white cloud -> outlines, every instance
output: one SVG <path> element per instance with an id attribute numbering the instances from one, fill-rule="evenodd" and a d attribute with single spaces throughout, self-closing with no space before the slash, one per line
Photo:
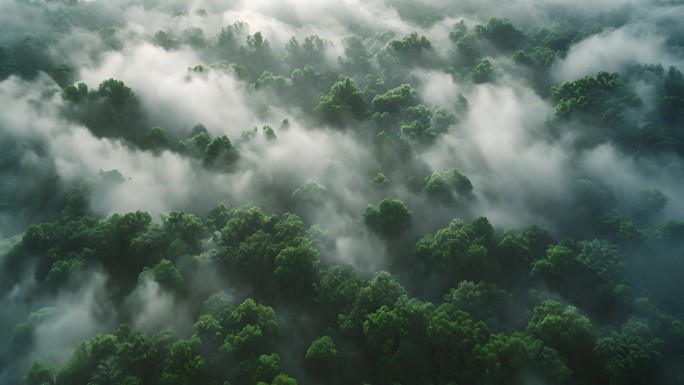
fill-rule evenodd
<path id="1" fill-rule="evenodd" d="M 552 70 L 554 79 L 558 82 L 569 81 L 585 76 L 595 76 L 599 71 L 622 72 L 635 63 L 648 64 L 660 62 L 667 66 L 672 64 L 673 60 L 667 53 L 664 36 L 655 35 L 647 31 L 627 27 L 601 33 L 597 35 L 593 35 L 572 46 L 566 58 L 556 61 Z"/>

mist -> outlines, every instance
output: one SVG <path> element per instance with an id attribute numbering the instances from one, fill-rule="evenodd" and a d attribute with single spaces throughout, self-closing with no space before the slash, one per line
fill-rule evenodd
<path id="1" fill-rule="evenodd" d="M 382 307 L 400 306 L 400 295 L 387 303 L 365 299 L 362 289 L 332 317 L 316 315 L 312 303 L 287 298 L 277 274 L 240 273 L 242 254 L 263 251 L 230 242 L 284 242 L 263 247 L 276 265 L 291 247 L 314 259 L 315 278 L 307 295 L 325 301 L 323 274 L 340 265 L 369 289 L 383 270 L 395 275 L 407 295 L 437 308 L 461 282 L 494 282 L 514 298 L 506 320 L 493 322 L 493 315 L 479 317 L 494 331 L 530 333 L 574 365 L 577 357 L 532 332 L 533 310 L 552 300 L 581 312 L 596 326 L 592 339 L 606 338 L 661 310 L 678 323 L 684 313 L 677 282 L 660 283 L 658 277 L 673 279 L 682 272 L 680 228 L 684 218 L 684 136 L 681 132 L 684 53 L 681 3 L 652 1 L 513 1 L 504 5 L 489 1 L 423 2 L 364 0 L 307 3 L 300 1 L 26 1 L 0 0 L 0 163 L 0 276 L 7 279 L 1 288 L 0 383 L 18 383 L 37 358 L 50 363 L 53 377 L 83 341 L 109 333 L 123 340 L 122 323 L 150 336 L 168 329 L 173 338 L 190 340 L 198 329 L 198 315 L 211 313 L 204 301 L 217 292 L 234 308 L 251 298 L 273 307 L 295 347 L 278 349 L 280 369 L 305 384 L 328 379 L 302 362 L 310 341 L 328 334 L 338 343 L 340 372 L 362 351 L 373 357 L 372 342 L 357 342 L 367 331 L 365 317 Z M 597 239 L 613 243 L 627 262 L 617 276 L 599 272 L 591 287 L 629 286 L 629 305 L 607 316 L 575 292 L 543 275 L 543 263 L 562 247 L 571 248 L 592 275 L 600 269 L 586 261 L 586 245 Z M 535 231 L 541 226 L 550 240 L 541 247 L 528 239 L 523 278 L 515 279 L 506 241 Z M 436 257 L 440 231 L 473 238 L 451 257 Z M 494 274 L 449 261 L 479 248 L 485 248 Z M 553 383 L 553 377 L 537 367 L 516 374 L 519 383 Z M 659 383 L 676 383 L 682 369 L 670 368 L 674 356 L 665 359 Z M 374 217 L 388 200 L 399 201 L 388 223 Z M 389 381 L 368 367 L 352 379 Z M 288 220 L 294 244 L 286 243 L 276 223 Z M 182 212 L 193 231 L 174 228 L 174 215 Z M 32 324 L 31 315 L 44 308 L 56 308 L 55 313 Z M 16 357 L 12 356 L 22 332 L 30 342 Z M 482 216 L 493 226 L 490 236 L 479 234 Z M 587 373 L 568 369 L 575 384 Z M 297 321 L 311 326 L 311 332 L 294 326 Z"/>

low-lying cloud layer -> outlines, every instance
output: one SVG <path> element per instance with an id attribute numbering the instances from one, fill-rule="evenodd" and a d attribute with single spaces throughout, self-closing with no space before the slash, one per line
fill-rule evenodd
<path id="1" fill-rule="evenodd" d="M 448 34 L 454 23 L 464 19 L 470 28 L 487 22 L 489 16 L 506 17 L 525 31 L 549 23 L 567 23 L 556 16 L 564 9 L 569 17 L 587 17 L 587 28 L 613 19 L 603 31 L 573 41 L 566 55 L 553 63 L 548 74 L 556 84 L 605 71 L 623 74 L 639 63 L 684 67 L 681 17 L 684 5 L 650 1 L 511 2 L 503 6 L 494 2 L 433 2 L 434 9 L 446 12 L 431 22 L 420 23 L 402 18 L 393 1 L 346 0 L 341 2 L 243 1 L 224 5 L 214 1 L 77 2 L 84 15 L 76 17 L 69 2 L 40 3 L 0 0 L 0 44 L 12 45 L 28 36 L 42 38 L 54 32 L 51 54 L 74 67 L 73 80 L 86 83 L 93 90 L 106 78 L 120 79 L 135 92 L 150 125 L 163 127 L 173 141 L 188 137 L 193 126 L 203 124 L 212 138 L 226 135 L 241 154 L 233 170 L 223 173 L 203 166 L 202 161 L 170 150 L 148 151 L 116 138 L 98 137 L 89 128 L 65 115 L 68 104 L 54 79 L 42 72 L 29 80 L 13 75 L 0 82 L 0 143 L 12 143 L 13 171 L 1 171 L 3 188 L 15 203 L 0 213 L 0 239 L 20 235 L 30 223 L 54 219 L 61 207 L 49 210 L 51 199 L 63 198 L 82 180 L 96 177 L 100 171 L 118 170 L 125 179 L 88 197 L 91 212 L 102 217 L 139 210 L 149 212 L 157 221 L 160 214 L 179 209 L 202 215 L 222 202 L 234 206 L 252 203 L 268 211 L 294 210 L 308 222 L 331 232 L 333 246 L 322 256 L 325 261 L 350 263 L 366 274 L 386 267 L 393 252 L 384 241 L 363 226 L 362 210 L 386 197 L 402 199 L 413 212 L 413 225 L 406 237 L 413 240 L 448 224 L 452 218 L 488 217 L 498 230 L 519 229 L 538 223 L 554 231 L 565 228 L 564 215 L 574 205 L 572 187 L 577 179 L 590 179 L 613 189 L 618 203 L 631 202 L 642 189 L 660 190 L 668 199 L 663 212 L 668 219 L 683 220 L 684 162 L 675 154 L 646 155 L 627 153 L 611 142 L 580 150 L 574 145 L 577 134 L 560 122 L 561 134 L 548 130 L 554 105 L 532 85 L 504 74 L 492 83 L 475 84 L 445 71 L 453 51 Z M 283 46 L 295 35 L 301 44 L 307 36 L 318 35 L 325 43 L 322 74 L 332 83 L 345 53 L 344 38 L 355 35 L 365 39 L 388 30 L 397 40 L 415 31 L 427 37 L 434 47 L 435 63 L 445 63 L 444 68 L 408 68 L 406 78 L 414 80 L 420 102 L 432 108 L 444 107 L 461 118 L 429 146 L 413 146 L 409 164 L 416 180 L 456 167 L 474 184 L 472 199 L 436 204 L 430 196 L 411 190 L 405 181 L 391 180 L 383 190 L 370 182 L 378 172 L 399 175 L 393 165 L 379 163 L 370 140 L 354 131 L 357 127 L 335 128 L 320 123 L 298 107 L 270 107 L 272 95 L 251 88 L 238 70 L 215 67 L 205 51 L 184 42 L 169 50 L 155 43 L 155 33 L 163 30 L 180 39 L 188 28 L 200 27 L 206 41 L 214 42 L 221 29 L 239 21 L 248 25 L 236 44 L 244 46 L 246 36 L 261 32 L 277 56 L 284 57 Z M 31 358 L 74 347 L 76 342 L 114 326 L 101 324 L 98 315 L 105 277 L 95 273 L 74 291 L 54 296 L 59 315 L 36 328 L 37 343 Z M 129 321 L 140 330 L 154 332 L 176 318 L 177 300 L 153 281 L 141 279 L 126 303 L 139 315 Z M 325 199 L 314 206 L 299 203 L 292 193 L 309 180 L 325 187 Z M 1 302 L 0 314 L 13 309 L 20 313 L 35 312 L 34 306 L 19 305 L 18 294 Z M 657 96 L 647 87 L 635 90 L 644 100 L 644 111 Z M 512 66 L 508 53 L 489 57 L 495 65 Z M 277 138 L 270 140 L 261 133 L 264 125 L 274 128 Z M 240 135 L 255 126 L 258 134 L 249 141 Z M 176 319 L 177 329 L 189 329 L 191 320 Z M 15 289 L 28 294 L 30 283 Z M 22 191 L 29 191 L 30 203 L 22 199 Z M 208 71 L 191 71 L 200 64 Z M 102 28 L 91 28 L 90 23 L 102 23 Z M 377 66 L 377 57 L 368 65 Z"/>

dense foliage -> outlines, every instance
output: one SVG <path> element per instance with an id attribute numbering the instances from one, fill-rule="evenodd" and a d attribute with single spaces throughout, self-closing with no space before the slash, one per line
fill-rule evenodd
<path id="1" fill-rule="evenodd" d="M 479 218 L 469 224 L 457 221 L 417 241 L 415 248 L 393 264 L 397 274 L 411 273 L 414 285 L 430 284 L 433 301 L 412 297 L 393 274 L 382 271 L 365 280 L 348 267 L 323 264 L 314 245 L 315 235 L 296 214 L 269 215 L 254 207 L 230 208 L 221 204 L 202 218 L 183 212 L 171 212 L 155 224 L 146 213 L 139 212 L 99 219 L 88 216 L 61 217 L 58 221 L 32 225 L 8 254 L 3 267 L 3 285 L 5 292 L 31 265 L 37 285 L 32 296 L 53 292 L 85 272 L 95 270 L 106 274 L 112 302 L 121 309 L 118 329 L 82 342 L 67 363 L 56 369 L 43 360 L 35 361 L 21 382 L 31 384 L 123 383 L 127 384 L 232 383 L 295 383 L 285 372 L 306 382 L 343 383 L 363 381 L 375 383 L 516 383 L 531 377 L 554 383 L 642 383 L 646 381 L 674 381 L 682 373 L 662 371 L 682 358 L 684 324 L 648 299 L 633 296 L 635 282 L 622 273 L 628 262 L 618 246 L 606 240 L 558 241 L 534 226 L 520 233 L 495 234 L 487 219 Z M 163 292 L 172 293 L 195 321 L 190 334 L 181 336 L 168 329 L 150 335 L 128 327 L 124 300 L 143 282 L 153 282 Z M 31 351 L 39 325 L 62 316 L 58 309 L 46 307 L 31 314 L 26 321 L 15 326 L 8 346 L 17 353 Z M 400 215 L 403 205 L 399 201 L 383 201 L 371 215 Z M 222 277 L 211 289 L 198 283 L 197 276 Z M 250 295 L 237 301 L 226 293 L 237 286 Z M 540 294 L 551 289 L 572 306 Z M 396 204 L 400 207 L 387 214 L 383 207 Z"/>
<path id="2" fill-rule="evenodd" d="M 130 151 L 143 169 L 145 159 L 161 159 L 172 167 L 188 164 L 195 175 L 212 175 L 212 186 L 258 184 L 236 204 L 227 196 L 189 209 L 116 211 L 97 210 L 111 194 L 131 194 L 131 179 L 113 166 L 64 187 L 62 177 L 71 171 L 69 162 L 47 162 L 52 150 L 39 135 L 32 136 L 2 126 L 0 213 L 18 220 L 0 244 L 0 291 L 2 309 L 17 310 L 1 319 L 0 364 L 5 380 L 24 385 L 339 384 L 684 384 L 684 304 L 677 275 L 683 272 L 684 222 L 664 209 L 681 205 L 681 196 L 643 184 L 637 191 L 622 191 L 588 172 L 573 174 L 562 200 L 529 205 L 549 214 L 541 227 L 521 214 L 518 228 L 508 229 L 484 216 L 504 195 L 477 192 L 482 175 L 455 153 L 466 134 L 463 124 L 475 124 L 470 102 L 462 92 L 435 104 L 420 76 L 432 73 L 486 95 L 498 86 L 523 84 L 549 108 L 536 134 L 544 144 L 563 146 L 579 164 L 585 151 L 608 147 L 654 170 L 669 167 L 678 176 L 684 155 L 684 78 L 677 66 L 634 62 L 622 72 L 602 71 L 560 82 L 551 70 L 568 56 L 573 46 L 619 23 L 594 18 L 595 24 L 560 17 L 551 25 L 519 26 L 502 17 L 453 22 L 437 43 L 421 32 L 361 31 L 343 38 L 335 61 L 328 58 L 334 43 L 317 35 L 293 36 L 280 47 L 239 20 L 210 36 L 199 26 L 138 36 L 149 50 L 191 55 L 201 62 L 183 73 L 185 83 L 225 76 L 241 86 L 262 129 L 241 127 L 239 136 L 197 125 L 167 130 L 154 121 L 154 95 L 142 95 L 121 80 L 105 77 L 99 85 L 78 81 L 78 65 L 57 49 L 60 37 L 93 33 L 107 52 L 125 52 L 128 29 L 88 2 L 24 2 L 15 6 L 44 11 L 54 35 L 23 36 L 0 46 L 0 87 L 46 81 L 53 93 L 31 97 L 36 106 L 45 98 L 60 119 L 53 124 L 84 129 L 83 134 L 110 145 L 92 152 Z M 365 184 L 342 191 L 334 181 L 349 169 L 320 181 L 270 169 L 265 150 L 294 146 L 290 135 L 301 128 L 306 133 L 331 135 L 344 153 L 349 139 L 363 149 L 328 161 L 331 172 L 357 164 Z M 421 7 L 406 1 L 386 1 L 399 17 L 422 32 L 456 14 L 449 5 Z M 49 345 L 55 325 L 94 324 L 88 337 L 75 344 Z M 361 262 L 340 257 L 362 241 L 371 245 Z M 273 162 L 318 167 L 302 151 L 300 160 L 276 156 Z M 439 145 L 450 155 L 437 168 L 428 163 Z M 73 298 L 87 298 L 94 303 L 85 311 L 76 312 Z M 294 119 L 265 124 L 283 110 Z M 175 10 L 164 17 L 186 17 L 188 10 Z M 193 15 L 201 19 L 212 11 L 198 8 Z M 470 161 L 487 165 L 487 153 Z M 331 212 L 343 219 L 341 225 L 327 217 Z M 272 199 L 259 201 L 262 190 Z M 48 113 L 34 106 L 37 116 Z"/>

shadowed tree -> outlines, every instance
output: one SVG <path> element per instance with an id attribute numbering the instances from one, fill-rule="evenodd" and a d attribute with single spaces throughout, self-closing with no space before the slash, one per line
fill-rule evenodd
<path id="1" fill-rule="evenodd" d="M 409 228 L 411 223 L 412 212 L 408 209 L 404 203 L 399 200 L 386 198 L 380 202 L 377 207 L 369 206 L 364 209 L 363 214 L 363 218 L 368 228 L 380 235 L 387 238 L 394 238 L 398 236 Z"/>
<path id="2" fill-rule="evenodd" d="M 232 170 L 235 163 L 239 159 L 239 154 L 228 138 L 224 135 L 215 138 L 208 143 L 202 155 L 202 161 L 205 166 L 219 170 L 226 171 Z"/>
<path id="3" fill-rule="evenodd" d="M 367 113 L 367 107 L 363 97 L 363 92 L 360 90 L 352 79 L 347 77 L 333 84 L 329 92 L 321 97 L 318 104 L 314 109 L 314 113 L 318 115 L 325 123 L 331 124 L 337 126 L 342 126 L 356 120 L 359 120 L 365 117 Z"/>

